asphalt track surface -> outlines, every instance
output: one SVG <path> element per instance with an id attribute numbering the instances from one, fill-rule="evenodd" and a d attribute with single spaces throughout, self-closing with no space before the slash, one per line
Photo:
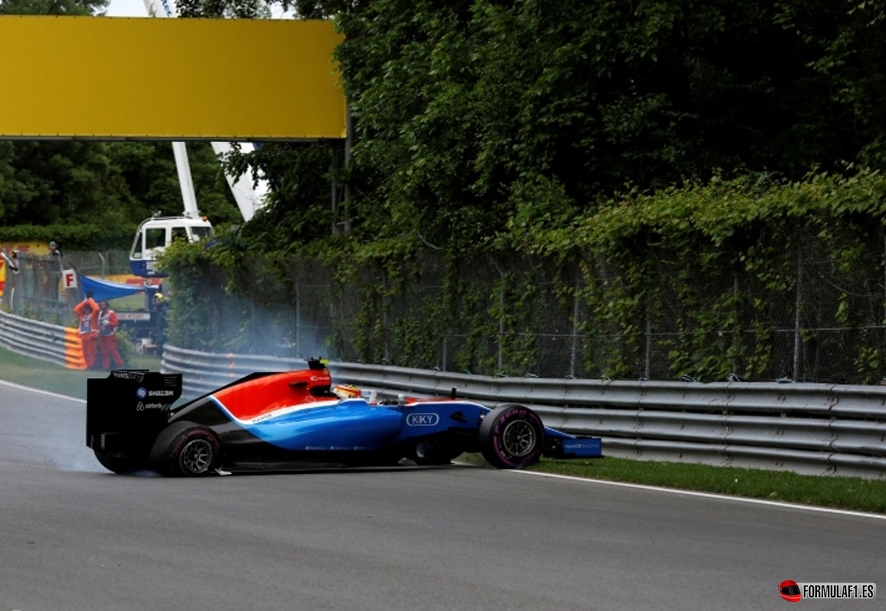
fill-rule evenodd
<path id="1" fill-rule="evenodd" d="M 875 582 L 886 588 L 886 520 L 875 517 L 826 512 L 464 466 L 444 468 L 302 473 L 216 477 L 197 480 L 115 476 L 102 470 L 84 444 L 84 403 L 0 383 L 0 611 L 302 610 L 607 610 L 786 609 L 775 588 L 784 578 L 804 582 Z M 802 601 L 805 609 L 883 609 L 886 590 L 874 601 Z"/>

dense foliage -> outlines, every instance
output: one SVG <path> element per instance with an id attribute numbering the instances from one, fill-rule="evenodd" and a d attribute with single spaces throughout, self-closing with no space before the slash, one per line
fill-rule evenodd
<path id="1" fill-rule="evenodd" d="M 346 297 L 356 303 L 347 322 L 327 338 L 362 358 L 431 366 L 445 354 L 444 365 L 484 372 L 521 372 L 551 359 L 539 339 L 550 311 L 563 309 L 555 334 L 583 338 L 577 354 L 585 374 L 719 377 L 729 372 L 756 378 L 814 372 L 802 354 L 843 354 L 843 377 L 873 382 L 883 375 L 883 178 L 886 161 L 886 122 L 878 106 L 886 94 L 886 0 L 673 0 L 444 0 L 287 0 L 278 3 L 306 17 L 333 17 L 346 39 L 336 52 L 353 121 L 350 161 L 341 143 L 270 144 L 227 160 L 232 169 L 260 168 L 274 186 L 268 206 L 238 232 L 227 233 L 213 248 L 173 249 L 165 264 L 192 320 L 176 309 L 170 339 L 192 348 L 240 349 L 253 340 L 255 311 L 303 306 L 294 270 L 322 264 L 333 280 L 325 310 L 339 309 Z M 26 160 L 0 150 L 0 221 L 7 208 L 31 223 L 53 222 L 53 214 L 81 220 L 113 207 L 120 219 L 151 201 L 177 201 L 173 183 L 154 179 L 168 162 L 145 145 L 91 145 L 95 149 L 29 154 Z M 187 0 L 179 4 L 185 16 L 262 17 L 268 6 L 252 0 Z M 82 171 L 61 161 L 75 157 L 84 161 Z M 803 302 L 825 284 L 831 292 Z M 429 252 L 437 263 L 431 272 L 425 265 Z"/>
<path id="2" fill-rule="evenodd" d="M 635 190 L 605 201 L 564 228 L 523 232 L 514 250 L 489 251 L 483 256 L 449 259 L 444 252 L 424 247 L 409 258 L 326 258 L 324 262 L 301 254 L 249 256 L 234 234 L 212 248 L 176 248 L 165 261 L 177 296 L 181 291 L 188 316 L 180 339 L 190 346 L 220 352 L 277 349 L 307 335 L 307 329 L 323 328 L 324 354 L 340 358 L 490 374 L 562 376 L 566 375 L 672 379 L 685 375 L 706 381 L 734 374 L 746 379 L 790 379 L 875 384 L 886 374 L 886 346 L 884 270 L 886 179 L 881 173 L 864 171 L 851 175 L 815 173 L 795 182 L 760 174 L 668 189 L 651 196 Z M 277 343 L 256 344 L 256 338 L 273 326 Z"/>
<path id="3" fill-rule="evenodd" d="M 353 302 L 351 318 L 332 321 L 331 344 L 361 359 L 512 374 L 552 366 L 554 375 L 673 376 L 821 377 L 824 360 L 833 359 L 830 380 L 877 381 L 883 374 L 883 178 L 886 126 L 876 104 L 886 95 L 886 1 L 674 1 L 483 0 L 434 2 L 301 0 L 293 4 L 304 16 L 335 16 L 346 40 L 336 52 L 354 122 L 351 165 L 344 169 L 340 150 L 329 144 L 269 146 L 231 163 L 272 168 L 276 188 L 271 205 L 232 240 L 199 256 L 213 270 L 210 285 L 239 297 L 240 325 L 211 340 L 227 348 L 248 346 L 252 335 L 242 301 L 267 307 L 294 307 L 292 290 L 265 291 L 245 271 L 258 268 L 280 288 L 293 281 L 291 270 L 320 258 L 334 279 L 331 302 Z M 552 365 L 563 336 L 581 364 Z M 444 271 L 427 268 L 428 252 Z"/>
<path id="4" fill-rule="evenodd" d="M 138 225 L 134 223 L 124 223 L 111 226 L 99 225 L 87 222 L 80 224 L 26 225 L 0 226 L 0 243 L 16 244 L 57 241 L 61 246 L 62 252 L 83 251 L 129 250 Z"/>
<path id="5" fill-rule="evenodd" d="M 460 252 L 512 244 L 512 226 L 561 227 L 626 187 L 647 191 L 751 171 L 798 179 L 814 168 L 840 172 L 843 160 L 878 169 L 886 160 L 886 124 L 877 105 L 886 93 L 886 0 L 695 1 L 461 0 L 404 2 L 400 0 L 286 0 L 276 3 L 309 18 L 334 17 L 346 38 L 337 55 L 354 121 L 353 161 L 345 171 L 341 145 L 268 145 L 248 159 L 233 158 L 232 167 L 262 167 L 276 187 L 268 218 L 250 233 L 256 248 L 273 244 L 286 251 L 305 244 L 322 249 L 332 235 L 353 228 L 347 246 L 375 255 L 405 254 L 424 244 Z M 136 220 L 148 211 L 169 214 L 180 210 L 171 157 L 165 145 L 134 143 L 6 143 L 0 144 L 0 220 L 5 224 L 79 222 L 100 217 L 105 224 Z M 237 219 L 211 156 L 199 149 L 192 162 L 202 211 L 221 223 Z M 189 0 L 179 3 L 183 16 L 263 17 L 269 15 L 269 3 L 256 0 Z M 0 14 L 88 14 L 101 11 L 105 0 L 2 0 Z"/>
<path id="6" fill-rule="evenodd" d="M 0 14 L 7 15 L 90 15 L 102 11 L 107 5 L 110 0 L 1 0 L 0 5 Z"/>
<path id="7" fill-rule="evenodd" d="M 182 214 L 182 198 L 171 148 L 167 143 L 31 142 L 0 142 L 0 223 L 7 226 L 24 225 L 84 224 L 112 227 L 137 223 L 157 212 L 165 216 Z M 189 146 L 191 169 L 200 211 L 216 223 L 230 223 L 239 219 L 239 213 L 231 201 L 220 166 L 208 144 Z"/>
<path id="8" fill-rule="evenodd" d="M 844 161 L 875 169 L 884 166 L 886 125 L 876 105 L 886 94 L 886 1 L 806 1 L 647 1 L 453 0 L 438 2 L 391 0 L 298 0 L 280 3 L 307 17 L 335 17 L 346 40 L 336 52 L 354 122 L 353 160 L 345 172 L 340 148 L 330 144 L 268 145 L 248 160 L 258 167 L 273 165 L 277 187 L 272 215 L 273 236 L 256 237 L 254 244 L 307 245 L 313 251 L 327 247 L 335 225 L 354 229 L 344 247 L 379 256 L 406 254 L 425 244 L 461 253 L 512 244 L 512 226 L 563 226 L 625 188 L 653 191 L 679 184 L 763 172 L 795 181 L 814 169 L 842 173 Z M 194 14 L 248 14 L 249 2 L 193 3 Z"/>

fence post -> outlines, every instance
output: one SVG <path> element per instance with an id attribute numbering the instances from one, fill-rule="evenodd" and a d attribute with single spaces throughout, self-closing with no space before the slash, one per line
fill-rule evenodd
<path id="1" fill-rule="evenodd" d="M 504 318 L 505 296 L 505 291 L 504 282 L 502 282 L 501 288 L 499 294 L 499 317 L 498 340 L 498 354 L 497 365 L 498 371 L 503 371 L 503 351 L 504 329 Z"/>
<path id="2" fill-rule="evenodd" d="M 301 348 L 300 336 L 301 334 L 301 302 L 300 281 L 300 277 L 296 272 L 295 285 L 295 298 L 296 304 L 295 319 L 295 355 L 302 355 Z"/>
<path id="3" fill-rule="evenodd" d="M 580 303 L 581 276 L 579 272 L 576 277 L 575 282 L 574 296 L 573 313 L 572 338 L 571 354 L 570 359 L 570 376 L 575 379 L 576 375 L 577 355 L 579 336 L 579 325 Z"/>
<path id="4" fill-rule="evenodd" d="M 644 377 L 647 379 L 651 379 L 651 367 L 652 341 L 652 319 L 648 312 L 649 307 L 647 304 L 646 331 L 645 329 L 646 339 L 646 344 L 644 370 Z"/>
<path id="5" fill-rule="evenodd" d="M 800 329 L 801 323 L 802 275 L 802 252 L 798 246 L 797 259 L 797 280 L 795 310 L 794 344 L 793 365 L 793 378 L 796 382 L 800 380 L 800 361 L 801 339 Z"/>

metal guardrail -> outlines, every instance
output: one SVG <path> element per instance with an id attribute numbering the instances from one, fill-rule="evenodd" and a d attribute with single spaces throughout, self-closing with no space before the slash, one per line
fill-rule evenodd
<path id="1" fill-rule="evenodd" d="M 167 343 L 163 347 L 161 371 L 183 373 L 183 395 L 189 398 L 202 395 L 254 372 L 272 372 L 306 368 L 306 360 L 264 356 L 233 354 L 216 354 L 177 348 Z"/>
<path id="2" fill-rule="evenodd" d="M 803 473 L 886 478 L 886 387 L 732 382 L 703 384 L 690 382 L 575 380 L 524 378 L 500 378 L 357 363 L 329 363 L 334 381 L 379 390 L 381 394 L 411 393 L 420 396 L 457 396 L 491 406 L 506 403 L 530 404 L 542 417 L 545 424 L 579 436 L 602 436 L 605 455 L 644 459 L 791 470 Z M 183 373 L 185 396 L 199 396 L 256 371 L 282 371 L 306 367 L 305 360 L 252 355 L 216 354 L 180 349 L 167 344 L 163 352 L 161 371 Z M 71 367 L 83 356 L 74 330 L 0 312 L 0 344 L 19 353 Z"/>
<path id="3" fill-rule="evenodd" d="M 80 339 L 76 330 L 25 318 L 4 312 L 0 309 L 0 345 L 18 353 L 35 358 L 52 362 L 68 368 L 85 369 Z"/>
<path id="4" fill-rule="evenodd" d="M 491 406 L 511 402 L 531 405 L 542 417 L 545 424 L 577 435 L 601 436 L 604 443 L 604 454 L 636 458 L 788 470 L 806 473 L 886 478 L 886 387 L 734 382 L 702 384 L 693 382 L 573 380 L 491 377 L 355 363 L 329 363 L 333 380 L 391 393 L 407 392 L 423 396 L 458 396 Z M 213 355 L 167 346 L 163 356 L 163 370 L 184 372 L 186 394 L 200 395 L 255 371 L 280 371 L 305 367 L 304 360 L 248 355 Z"/>

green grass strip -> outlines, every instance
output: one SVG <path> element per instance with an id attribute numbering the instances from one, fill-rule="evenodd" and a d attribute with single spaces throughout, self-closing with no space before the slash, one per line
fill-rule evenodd
<path id="1" fill-rule="evenodd" d="M 886 480 L 849 477 L 802 475 L 793 472 L 668 462 L 642 461 L 604 456 L 607 448 L 603 445 L 604 458 L 589 460 L 566 460 L 544 459 L 527 470 L 552 474 L 668 488 L 854 511 L 886 514 Z M 457 460 L 474 464 L 486 464 L 481 454 L 464 454 Z"/>
<path id="2" fill-rule="evenodd" d="M 48 361 L 30 358 L 0 347 L 0 379 L 24 386 L 86 400 L 86 380 L 91 377 L 106 377 L 109 372 L 97 371 L 84 371 L 68 369 Z M 158 370 L 160 366 L 160 359 L 155 357 L 136 355 L 128 365 L 131 368 L 149 369 Z"/>
<path id="3" fill-rule="evenodd" d="M 630 483 L 842 509 L 886 514 L 886 481 L 860 478 L 802 475 L 790 472 L 678 463 L 640 461 L 610 457 L 593 460 L 543 460 L 530 469 L 535 471 L 579 477 Z M 82 399 L 86 398 L 86 379 L 90 377 L 105 377 L 107 373 L 70 370 L 49 362 L 34 359 L 0 348 L 0 378 L 24 386 Z M 129 367 L 158 370 L 161 363 L 158 357 L 135 356 Z M 477 454 L 465 454 L 460 459 L 476 463 L 483 461 Z"/>
<path id="4" fill-rule="evenodd" d="M 593 460 L 556 460 L 544 459 L 530 470 L 556 474 L 679 489 L 864 512 L 886 513 L 886 481 L 853 477 L 803 475 L 791 472 L 666 462 L 641 461 L 610 457 Z"/>

